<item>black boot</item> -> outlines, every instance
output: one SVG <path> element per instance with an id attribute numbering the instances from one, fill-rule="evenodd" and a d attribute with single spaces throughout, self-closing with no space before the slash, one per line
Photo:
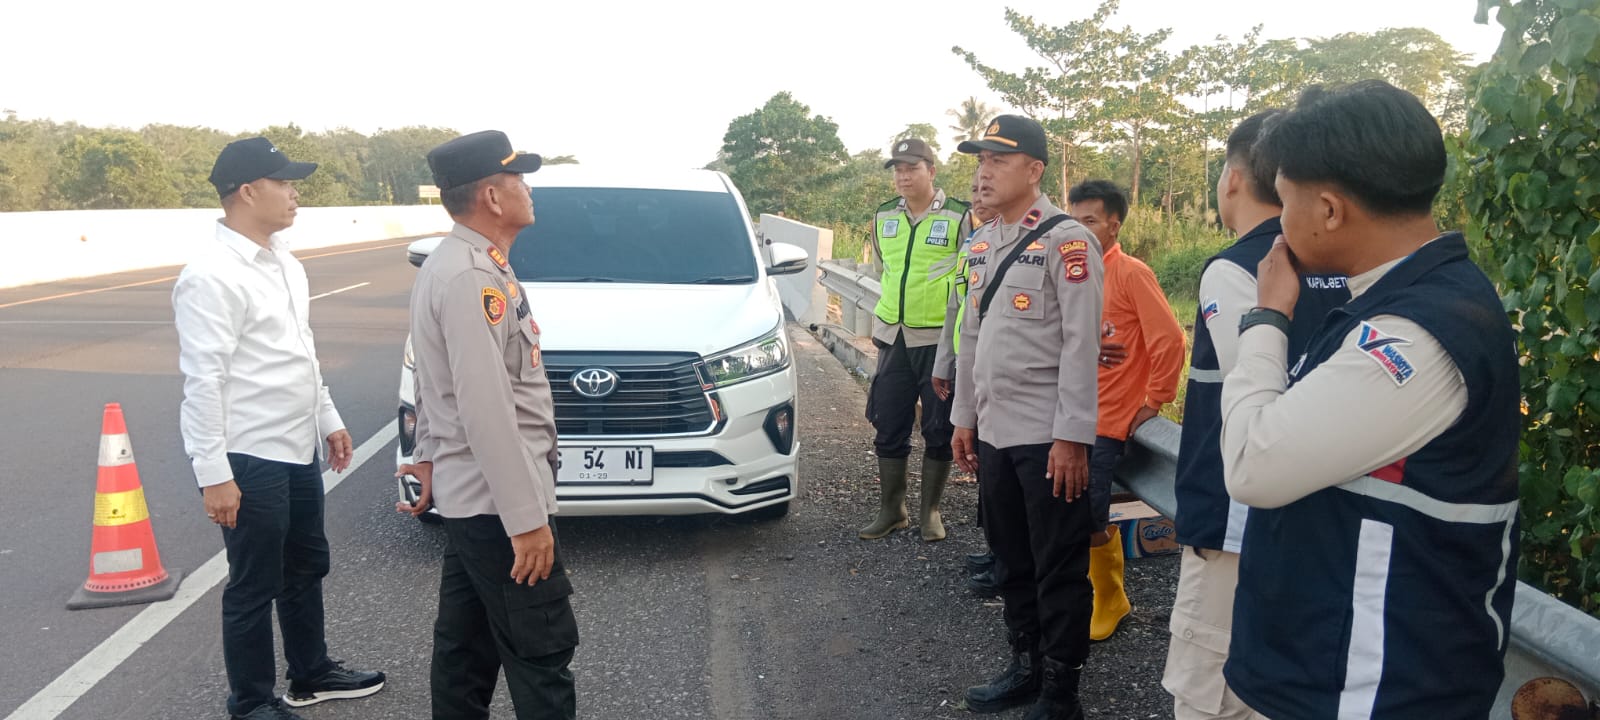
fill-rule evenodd
<path id="1" fill-rule="evenodd" d="M 967 586 L 977 597 L 986 598 L 997 598 L 1000 593 L 999 585 L 992 567 L 991 568 L 970 576 L 967 582 Z"/>
<path id="2" fill-rule="evenodd" d="M 966 709 L 976 713 L 995 713 L 1033 701 L 1039 692 L 1041 683 L 1039 666 L 1040 660 L 1037 647 L 1037 639 L 1020 633 L 1013 633 L 1011 640 L 1013 651 L 1012 662 L 1006 670 L 992 679 L 988 684 L 968 688 L 965 694 Z"/>
<path id="3" fill-rule="evenodd" d="M 1038 700 L 1024 717 L 1024 720 L 1084 720 L 1085 716 L 1078 697 L 1078 691 L 1081 668 L 1072 668 L 1054 658 L 1042 658 L 1042 682 Z"/>
<path id="4" fill-rule="evenodd" d="M 968 554 L 965 559 L 966 569 L 969 574 L 976 574 L 987 570 L 993 566 L 994 558 L 992 552 L 978 553 Z"/>

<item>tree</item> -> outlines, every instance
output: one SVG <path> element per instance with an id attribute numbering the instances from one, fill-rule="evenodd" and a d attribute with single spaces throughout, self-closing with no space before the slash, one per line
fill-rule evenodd
<path id="1" fill-rule="evenodd" d="M 1000 112 L 972 96 L 968 97 L 956 108 L 947 110 L 946 114 L 955 120 L 953 124 L 946 127 L 957 132 L 953 139 L 957 142 L 980 139 L 989 122 Z"/>
<path id="2" fill-rule="evenodd" d="M 1125 141 L 1131 150 L 1133 174 L 1130 186 L 1130 201 L 1136 206 L 1140 201 L 1144 151 L 1152 133 L 1180 120 L 1188 112 L 1178 101 L 1178 94 L 1187 94 L 1191 89 L 1183 64 L 1162 50 L 1160 46 L 1170 35 L 1170 28 L 1141 35 L 1126 26 L 1120 30 L 1103 32 L 1101 40 L 1112 52 L 1107 58 L 1112 74 L 1106 79 L 1115 84 L 1103 94 L 1099 114 L 1106 122 L 1098 136 L 1102 141 Z"/>
<path id="3" fill-rule="evenodd" d="M 1370 78 L 1380 78 L 1417 96 L 1437 116 L 1442 116 L 1449 89 L 1461 72 L 1468 56 L 1460 52 L 1432 31 L 1421 28 L 1389 28 L 1370 33 L 1345 33 L 1326 38 L 1311 39 L 1301 54 L 1301 60 L 1312 75 L 1323 83 L 1344 84 Z"/>
<path id="4" fill-rule="evenodd" d="M 941 149 L 937 137 L 938 132 L 931 124 L 923 123 L 912 123 L 888 141 L 891 146 L 901 140 L 914 138 L 924 140 L 936 154 Z"/>
<path id="5" fill-rule="evenodd" d="M 820 115 L 811 115 L 809 106 L 795 100 L 789 92 L 779 92 L 758 109 L 731 121 L 723 140 L 722 157 L 730 177 L 742 191 L 752 213 L 781 213 L 794 217 L 806 217 L 806 213 L 822 204 L 816 194 L 838 177 L 848 158 L 835 122 Z"/>
<path id="6" fill-rule="evenodd" d="M 1465 203 L 1473 221 L 1470 231 L 1483 234 L 1488 253 L 1502 272 L 1500 287 L 1518 335 L 1525 420 L 1520 457 L 1523 579 L 1598 617 L 1600 611 L 1600 440 L 1600 331 L 1600 141 L 1600 10 L 1592 0 L 1480 0 L 1478 20 L 1484 23 L 1488 9 L 1495 8 L 1505 32 L 1497 53 L 1483 72 L 1467 122 L 1467 143 L 1455 157 L 1454 173 L 1466 177 Z"/>
<path id="7" fill-rule="evenodd" d="M 99 130 L 74 138 L 59 150 L 61 170 L 55 185 L 61 196 L 75 207 L 91 209 L 151 208 L 179 207 L 181 200 L 173 176 L 159 153 L 135 133 L 123 130 Z"/>
<path id="8" fill-rule="evenodd" d="M 179 204 L 184 207 L 217 207 L 218 201 L 216 190 L 209 182 L 210 171 L 221 149 L 234 138 L 214 129 L 160 124 L 152 124 L 139 130 L 140 137 L 159 153 L 172 173 L 175 187 L 180 197 Z"/>
<path id="9" fill-rule="evenodd" d="M 418 203 L 418 186 L 433 184 L 432 174 L 426 160 L 427 153 L 433 148 L 459 135 L 454 129 L 411 126 L 389 130 L 380 130 L 371 137 L 365 168 L 365 176 L 376 185 L 377 201 L 406 205 Z"/>

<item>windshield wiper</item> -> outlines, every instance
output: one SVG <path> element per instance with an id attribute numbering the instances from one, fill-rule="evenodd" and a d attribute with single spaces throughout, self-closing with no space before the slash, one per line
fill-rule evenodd
<path id="1" fill-rule="evenodd" d="M 743 275 L 729 275 L 727 276 L 714 276 L 698 278 L 687 282 L 686 284 L 743 284 L 755 281 L 755 276 Z"/>
<path id="2" fill-rule="evenodd" d="M 531 278 L 528 282 L 617 282 L 615 278 L 592 276 L 552 276 L 550 277 L 539 277 Z"/>

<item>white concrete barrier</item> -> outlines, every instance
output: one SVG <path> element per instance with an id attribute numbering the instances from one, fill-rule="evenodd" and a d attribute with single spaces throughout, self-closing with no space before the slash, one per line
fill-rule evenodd
<path id="1" fill-rule="evenodd" d="M 221 215 L 220 209 L 168 209 L 160 210 L 100 210 L 0 213 L 0 288 L 11 287 L 141 269 L 185 264 L 199 245 L 214 238 L 213 224 Z M 293 226 L 282 235 L 297 250 L 449 231 L 452 223 L 441 206 L 302 207 Z"/>

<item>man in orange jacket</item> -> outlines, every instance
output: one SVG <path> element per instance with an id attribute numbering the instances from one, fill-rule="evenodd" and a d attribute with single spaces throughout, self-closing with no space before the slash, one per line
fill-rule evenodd
<path id="1" fill-rule="evenodd" d="M 1185 359 L 1185 337 L 1152 270 L 1143 261 L 1123 253 L 1117 241 L 1129 207 L 1122 190 L 1107 180 L 1088 180 L 1069 190 L 1069 213 L 1100 239 L 1105 270 L 1104 299 L 1102 318 L 1102 343 L 1123 345 L 1128 357 L 1114 366 L 1103 353 L 1098 378 L 1099 395 L 1096 440 L 1090 459 L 1089 497 L 1092 520 L 1104 529 L 1091 536 L 1090 577 L 1094 587 L 1094 607 L 1090 630 L 1091 640 L 1106 640 L 1132 608 L 1123 587 L 1123 553 L 1116 526 L 1109 523 L 1109 507 L 1113 472 L 1127 440 L 1142 423 L 1157 416 L 1162 406 L 1174 400 Z"/>

